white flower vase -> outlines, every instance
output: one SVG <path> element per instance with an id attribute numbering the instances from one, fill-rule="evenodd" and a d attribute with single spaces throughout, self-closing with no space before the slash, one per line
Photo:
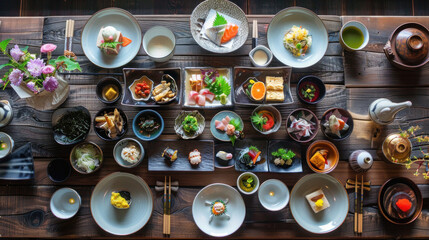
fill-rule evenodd
<path id="1" fill-rule="evenodd" d="M 20 98 L 25 98 L 28 105 L 40 111 L 56 109 L 59 106 L 66 100 L 68 96 L 70 91 L 70 87 L 67 81 L 65 81 L 61 75 L 56 74 L 55 77 L 58 82 L 58 88 L 53 92 L 51 92 L 44 90 L 36 94 L 26 87 L 24 83 L 19 86 L 14 86 L 12 83 L 11 85 Z"/>

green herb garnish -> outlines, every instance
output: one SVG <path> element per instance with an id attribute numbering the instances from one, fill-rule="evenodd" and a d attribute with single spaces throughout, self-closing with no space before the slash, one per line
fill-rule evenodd
<path id="1" fill-rule="evenodd" d="M 309 99 L 311 101 L 315 96 L 315 92 L 316 90 L 314 86 L 312 85 L 307 84 L 304 88 L 301 89 L 301 93 L 303 97 Z"/>
<path id="2" fill-rule="evenodd" d="M 263 125 L 266 124 L 267 120 L 267 118 L 262 116 L 264 115 L 263 114 L 255 113 L 255 114 L 251 116 L 251 120 L 254 125 L 260 130 L 262 130 Z"/>
<path id="3" fill-rule="evenodd" d="M 280 148 L 276 151 L 271 153 L 273 157 L 279 158 L 282 160 L 280 165 L 290 165 L 292 164 L 292 160 L 296 155 L 293 151 L 284 149 L 285 148 Z"/>
<path id="4" fill-rule="evenodd" d="M 225 18 L 217 12 L 216 13 L 216 17 L 213 22 L 213 27 L 221 25 L 227 24 L 227 22 Z"/>
<path id="5" fill-rule="evenodd" d="M 119 45 L 123 43 L 121 42 L 103 42 L 105 43 L 101 43 L 100 46 L 100 47 L 107 48 L 116 48 L 118 44 Z"/>
<path id="6" fill-rule="evenodd" d="M 205 81 L 210 92 L 212 92 L 215 96 L 216 99 L 219 100 L 221 94 L 225 94 L 228 97 L 231 91 L 231 87 L 228 82 L 223 75 L 218 77 L 217 76 L 215 81 Z"/>

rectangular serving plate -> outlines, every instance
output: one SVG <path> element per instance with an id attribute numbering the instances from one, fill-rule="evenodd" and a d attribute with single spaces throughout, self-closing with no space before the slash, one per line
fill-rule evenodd
<path id="1" fill-rule="evenodd" d="M 236 171 L 245 172 L 268 172 L 269 170 L 267 160 L 267 153 L 268 155 L 267 148 L 267 143 L 269 143 L 265 140 L 257 140 L 246 139 L 242 140 L 237 140 L 235 144 L 235 148 L 234 157 L 236 161 L 235 162 L 235 167 Z M 246 148 L 251 146 L 255 146 L 256 147 L 261 151 L 262 163 L 256 165 L 255 167 L 251 168 L 246 167 L 240 160 L 241 152 Z"/>
<path id="2" fill-rule="evenodd" d="M 268 144 L 268 151 L 267 155 L 268 155 L 267 161 L 268 161 L 269 172 L 284 173 L 299 173 L 303 171 L 302 164 L 302 151 L 301 146 L 298 142 L 285 140 L 270 140 Z M 271 153 L 276 151 L 280 148 L 283 148 L 287 150 L 291 150 L 296 154 L 294 158 L 291 166 L 287 167 L 276 166 L 274 163 L 274 158 L 276 158 L 271 155 Z"/>
<path id="3" fill-rule="evenodd" d="M 203 67 L 188 67 L 184 68 L 184 72 L 182 82 L 183 89 L 182 92 L 183 101 L 182 99 L 183 107 L 187 108 L 202 109 L 227 108 L 233 106 L 233 96 L 234 90 L 233 86 L 232 69 L 230 68 L 223 68 Z M 196 104 L 191 106 L 188 102 L 188 97 L 191 90 L 190 84 L 188 80 L 192 74 L 200 73 L 200 69 L 217 69 L 220 75 L 224 75 L 228 78 L 231 88 L 231 92 L 228 98 L 228 102 L 224 105 L 219 102 L 215 100 L 213 104 L 206 101 L 206 106 L 200 106 Z"/>
<path id="4" fill-rule="evenodd" d="M 167 140 L 163 141 L 152 141 L 148 143 L 148 170 L 151 171 L 200 171 L 204 172 L 214 171 L 214 142 L 211 140 Z M 196 149 L 201 152 L 202 159 L 201 163 L 197 166 L 193 166 L 189 163 L 188 156 L 189 152 L 194 151 L 192 150 Z M 163 151 L 168 147 L 174 150 L 178 150 L 178 158 L 172 163 L 167 162 L 162 155 Z"/>
<path id="5" fill-rule="evenodd" d="M 132 68 L 124 68 L 123 71 L 124 85 L 123 92 L 123 96 L 121 104 L 126 106 L 143 107 L 152 107 L 173 106 L 180 105 L 181 97 L 182 90 L 181 89 L 182 75 L 181 68 L 158 68 L 154 69 Z M 170 103 L 164 104 L 157 104 L 154 100 L 150 99 L 146 101 L 137 101 L 132 98 L 132 94 L 128 87 L 137 79 L 141 78 L 142 76 L 146 76 L 154 82 L 154 86 L 160 84 L 161 80 L 163 74 L 169 74 L 175 79 L 176 83 L 178 89 L 176 99 Z"/>
<path id="6" fill-rule="evenodd" d="M 268 104 L 277 106 L 290 104 L 294 102 L 291 94 L 290 87 L 290 79 L 292 71 L 292 67 L 283 67 L 234 67 L 234 101 L 236 105 L 251 106 L 257 106 L 263 104 Z M 242 86 L 250 77 L 254 77 L 265 84 L 265 80 L 267 76 L 279 77 L 283 77 L 284 81 L 284 90 L 285 98 L 283 102 L 267 102 L 264 98 L 264 101 L 260 102 L 252 101 L 247 95 L 244 91 Z"/>

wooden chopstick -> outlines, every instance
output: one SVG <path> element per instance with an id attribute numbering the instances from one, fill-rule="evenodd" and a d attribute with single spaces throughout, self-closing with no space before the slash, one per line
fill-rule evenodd
<path id="1" fill-rule="evenodd" d="M 355 177 L 355 200 L 354 198 L 355 202 L 354 217 L 354 232 L 358 232 L 358 217 L 357 210 L 358 206 L 357 197 L 358 190 L 357 185 L 357 174 Z"/>
<path id="2" fill-rule="evenodd" d="M 168 225 L 167 231 L 167 235 L 170 235 L 171 233 L 171 176 L 169 176 L 169 185 L 168 189 L 169 187 L 168 196 L 168 210 L 167 215 L 168 213 L 167 217 L 168 221 L 167 227 Z"/>
<path id="3" fill-rule="evenodd" d="M 163 206 L 163 234 L 167 234 L 167 230 L 166 232 L 167 226 L 167 221 L 166 223 L 167 217 L 166 218 L 167 208 L 167 176 L 165 176 L 164 185 Z"/>
<path id="4" fill-rule="evenodd" d="M 252 48 L 255 48 L 257 44 L 258 34 L 258 25 L 257 20 L 253 20 L 252 31 Z"/>
<path id="5" fill-rule="evenodd" d="M 359 224 L 358 233 L 362 233 L 363 231 L 363 199 L 364 191 L 363 184 L 364 186 L 363 179 L 363 175 L 362 173 L 361 180 L 362 180 L 361 183 L 361 195 L 360 210 L 358 218 L 359 222 Z"/>
<path id="6" fill-rule="evenodd" d="M 354 189 L 355 187 L 353 182 L 353 186 L 352 184 L 346 183 L 346 189 Z M 364 185 L 364 190 L 369 191 L 371 190 L 371 188 Z M 362 187 L 359 185 L 356 187 L 359 189 Z"/>

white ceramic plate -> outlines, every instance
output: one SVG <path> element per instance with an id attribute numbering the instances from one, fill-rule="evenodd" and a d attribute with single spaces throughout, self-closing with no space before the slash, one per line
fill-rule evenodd
<path id="1" fill-rule="evenodd" d="M 277 59 L 284 64 L 296 68 L 304 68 L 309 67 L 317 63 L 324 55 L 328 46 L 328 34 L 325 26 L 321 19 L 312 11 L 301 7 L 291 7 L 282 10 L 274 16 L 268 28 L 267 37 L 269 47 Z M 304 56 L 296 57 L 284 47 L 283 42 L 284 35 L 294 26 L 301 26 L 307 29 L 312 37 L 312 45 Z"/>
<path id="2" fill-rule="evenodd" d="M 196 196 L 193 202 L 192 211 L 193 218 L 197 226 L 205 233 L 211 236 L 218 237 L 224 237 L 233 233 L 238 230 L 244 221 L 246 210 L 244 202 L 239 192 L 234 188 L 228 185 L 219 183 L 215 183 L 207 186 L 201 190 Z M 230 199 L 226 206 L 227 212 L 230 216 L 230 220 L 224 219 L 215 219 L 209 224 L 210 211 L 210 207 L 205 204 L 206 201 L 212 202 L 216 200 L 226 200 L 226 198 Z"/>
<path id="3" fill-rule="evenodd" d="M 292 190 L 290 201 L 290 206 L 291 212 L 294 218 L 299 225 L 306 230 L 313 233 L 320 234 L 328 233 L 333 231 L 342 225 L 349 211 L 349 199 L 346 191 L 340 182 L 332 176 L 326 174 L 314 173 L 315 174 L 310 174 L 303 177 L 297 182 Z M 321 188 L 331 206 L 322 211 L 315 213 L 310 206 L 305 196 Z"/>
<path id="4" fill-rule="evenodd" d="M 103 68 L 118 68 L 128 63 L 136 56 L 140 49 L 142 41 L 142 32 L 137 20 L 133 17 L 131 13 L 119 8 L 106 8 L 95 13 L 87 22 L 82 32 L 81 43 L 84 53 L 91 62 L 96 65 Z M 121 47 L 118 55 L 106 55 L 97 47 L 96 43 L 98 34 L 101 28 L 107 26 L 113 26 L 126 37 L 132 40 L 132 43 L 125 47 Z"/>
<path id="5" fill-rule="evenodd" d="M 91 213 L 97 224 L 105 231 L 117 235 L 128 235 L 136 232 L 142 228 L 149 220 L 152 214 L 153 206 L 153 200 L 151 190 L 144 180 L 138 176 L 132 174 L 120 172 L 116 172 L 107 176 L 100 181 L 93 190 L 90 203 Z M 129 191 L 132 199 L 132 203 L 129 209 L 117 209 L 110 204 L 111 191 Z"/>

